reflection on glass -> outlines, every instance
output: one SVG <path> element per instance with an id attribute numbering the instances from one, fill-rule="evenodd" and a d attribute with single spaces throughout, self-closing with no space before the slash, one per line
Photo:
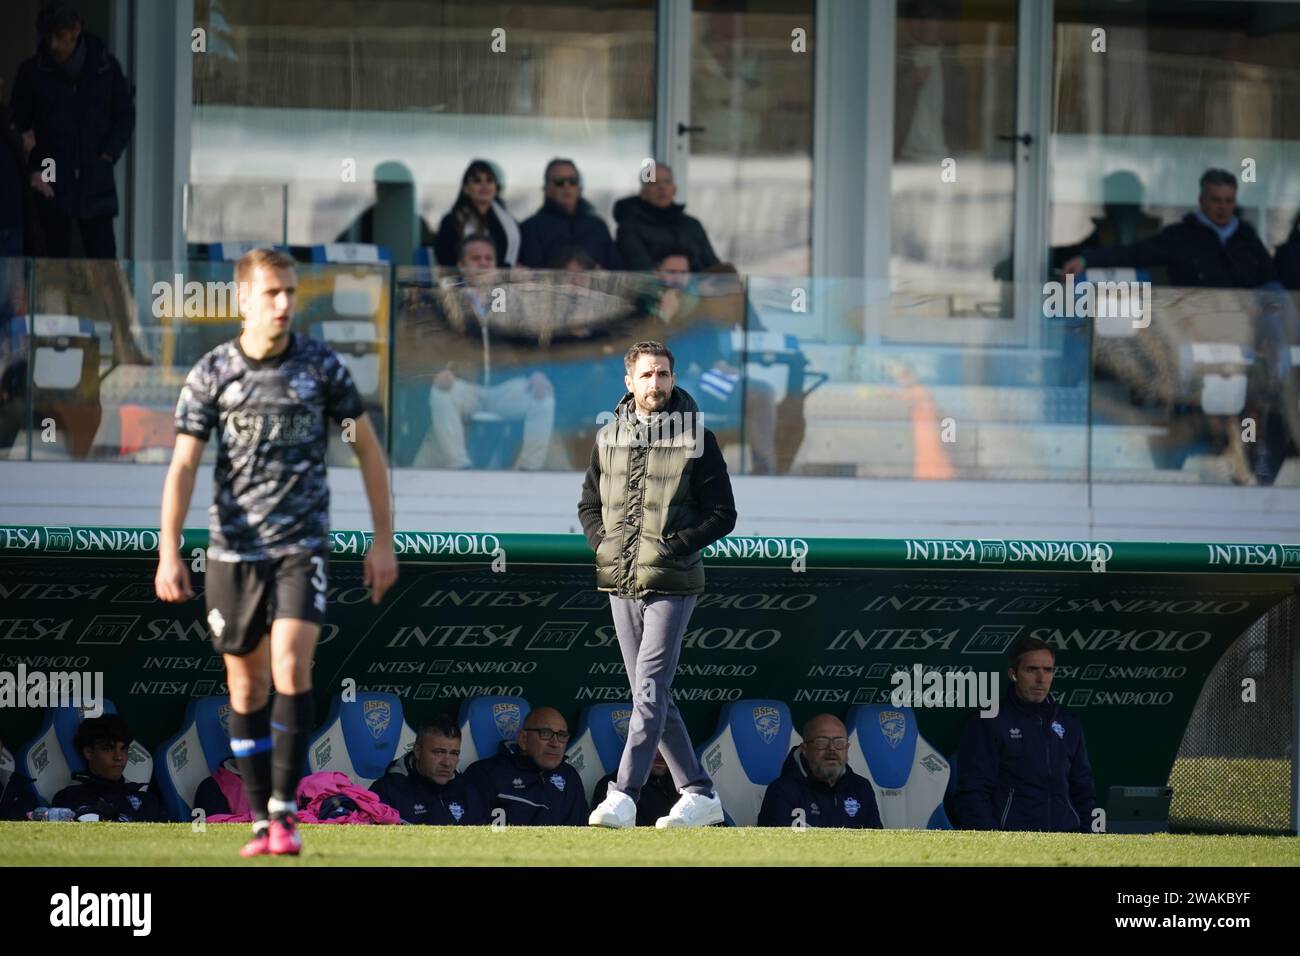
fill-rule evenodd
<path id="1" fill-rule="evenodd" d="M 1147 309 L 1151 324 L 1079 311 L 1041 316 L 1044 349 L 1031 363 L 1022 349 L 999 349 L 995 338 L 974 336 L 960 345 L 886 342 L 863 335 L 863 280 L 740 277 L 732 273 L 692 273 L 668 256 L 653 273 L 497 269 L 491 243 L 472 244 L 456 270 L 300 262 L 296 331 L 327 341 L 345 360 L 382 436 L 391 412 L 390 457 L 394 467 L 578 471 L 587 465 L 599 426 L 625 393 L 624 353 L 636 341 L 657 339 L 673 350 L 678 385 L 696 400 L 733 473 L 916 480 L 1119 481 L 1300 486 L 1300 294 L 1271 290 L 1154 287 Z M 11 458 L 165 462 L 171 453 L 173 408 L 185 375 L 202 354 L 239 333 L 230 263 L 40 261 L 9 264 L 7 291 L 0 298 L 0 455 Z M 110 288 L 110 266 L 123 292 L 119 303 L 87 286 L 90 280 Z M 351 451 L 335 438 L 330 464 L 352 465 Z M 813 305 L 804 313 L 791 307 L 801 289 Z"/>
<path id="2" fill-rule="evenodd" d="M 891 276 L 893 289 L 946 293 L 928 306 L 917 305 L 922 315 L 997 315 L 1003 308 L 997 279 L 1010 279 L 1015 177 L 1011 145 L 1000 137 L 1015 130 L 1016 3 L 1012 0 L 971 5 L 954 0 L 897 0 L 894 163 L 892 174 L 892 239 Z"/>
<path id="3" fill-rule="evenodd" d="M 749 0 L 739 3 L 716 0 L 695 0 L 692 19 L 691 88 L 691 171 L 691 212 L 705 224 L 718 256 L 748 273 L 806 275 L 810 269 L 813 86 L 814 4 L 809 0 Z"/>
<path id="4" fill-rule="evenodd" d="M 399 270 L 393 461 L 398 466 L 454 468 L 583 469 L 589 459 L 602 413 L 609 413 L 626 391 L 623 355 L 638 340 L 662 341 L 674 354 L 678 384 L 698 402 L 706 424 L 741 455 L 744 391 L 736 340 L 743 324 L 743 287 L 735 275 L 690 276 L 570 271 L 497 271 L 489 245 L 468 252 L 458 271 L 436 274 L 423 270 Z"/>
<path id="5" fill-rule="evenodd" d="M 1295 483 L 1300 435 L 1294 344 L 1300 340 L 1295 297 L 1282 293 L 1283 287 L 1300 288 L 1300 276 L 1288 282 L 1288 239 L 1300 205 L 1300 179 L 1286 173 L 1300 161 L 1300 125 L 1286 104 L 1300 94 L 1300 69 L 1294 57 L 1300 26 L 1282 4 L 1259 2 L 1232 4 L 1060 0 L 1055 7 L 1051 212 L 1052 265 L 1096 282 L 1150 282 L 1149 328 L 1099 319 L 1094 323 L 1093 478 L 1106 481 L 1158 480 L 1262 485 Z"/>
<path id="6" fill-rule="evenodd" d="M 419 246 L 456 198 L 465 166 L 474 156 L 492 160 L 502 172 L 501 200 L 521 222 L 540 205 L 543 167 L 559 147 L 582 162 L 587 197 L 607 219 L 613 200 L 624 192 L 649 148 L 654 113 L 654 0 L 632 0 L 615 5 L 589 0 L 526 4 L 432 0 L 369 4 L 359 25 L 356 3 L 335 1 L 266 4 L 258 0 L 194 0 L 194 21 L 221 42 L 221 53 L 194 58 L 191 180 L 194 185 L 191 242 L 275 239 L 297 245 L 351 240 L 381 243 L 402 251 L 411 246 L 411 221 L 424 220 Z M 272 222 L 272 215 L 236 220 L 228 213 L 269 183 L 287 194 L 287 228 Z M 389 224 L 391 184 L 404 183 L 413 216 Z M 372 205 L 377 238 L 337 240 Z M 392 163 L 405 167 L 406 179 L 392 175 Z"/>

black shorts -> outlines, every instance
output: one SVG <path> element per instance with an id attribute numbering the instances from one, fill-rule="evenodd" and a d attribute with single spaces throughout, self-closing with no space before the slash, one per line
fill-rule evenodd
<path id="1" fill-rule="evenodd" d="M 205 590 L 208 623 L 215 649 L 222 654 L 244 655 L 253 651 L 270 631 L 272 622 L 279 618 L 299 619 L 319 624 L 323 621 L 326 604 L 328 558 L 325 554 L 297 553 L 278 558 L 240 562 L 209 561 L 206 569 Z"/>

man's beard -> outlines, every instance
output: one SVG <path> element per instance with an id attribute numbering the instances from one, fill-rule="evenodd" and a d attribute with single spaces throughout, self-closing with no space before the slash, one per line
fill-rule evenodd
<path id="1" fill-rule="evenodd" d="M 814 776 L 819 780 L 830 785 L 835 784 L 844 772 L 844 764 L 837 767 L 831 766 L 816 766 L 811 768 Z"/>

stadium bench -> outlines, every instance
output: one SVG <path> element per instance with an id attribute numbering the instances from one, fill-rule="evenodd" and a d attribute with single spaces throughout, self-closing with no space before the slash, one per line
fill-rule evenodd
<path id="1" fill-rule="evenodd" d="M 587 799 L 590 804 L 595 786 L 604 775 L 616 772 L 620 762 L 626 740 L 633 704 L 629 702 L 590 705 L 582 711 L 574 737 L 566 753 L 568 761 L 582 778 Z"/>
<path id="2" fill-rule="evenodd" d="M 869 779 L 875 791 L 882 822 L 885 828 L 952 829 L 943 807 L 943 799 L 950 777 L 950 764 L 919 734 L 913 708 L 884 705 L 860 705 L 850 709 L 846 723 L 849 731 L 848 764 L 853 770 Z"/>
<path id="3" fill-rule="evenodd" d="M 181 727 L 175 734 L 159 745 L 160 758 L 157 775 L 159 793 L 173 819 L 180 821 L 190 821 L 196 791 L 201 783 L 218 769 L 226 758 L 232 756 L 229 728 L 231 709 L 228 696 L 194 698 L 187 707 Z"/>
<path id="4" fill-rule="evenodd" d="M 42 723 L 34 738 L 18 750 L 16 757 L 18 767 L 30 779 L 40 806 L 47 806 L 56 793 L 72 782 L 72 773 L 86 770 L 86 763 L 74 746 L 73 740 L 83 718 L 83 708 L 72 706 L 47 709 Z M 153 759 L 148 750 L 137 739 L 129 746 L 124 774 L 126 780 L 148 785 L 153 771 Z M 112 701 L 103 700 L 103 714 L 117 714 Z"/>
<path id="5" fill-rule="evenodd" d="M 415 742 L 415 733 L 405 721 L 400 699 L 393 694 L 358 690 L 355 701 L 344 703 L 340 694 L 332 699 L 324 726 L 309 740 L 307 773 L 326 772 L 343 772 L 359 787 L 367 787 L 385 773 L 390 762 L 410 750 Z"/>
<path id="6" fill-rule="evenodd" d="M 479 696 L 466 699 L 459 709 L 458 720 L 462 732 L 461 756 L 457 769 L 463 771 L 474 762 L 495 755 L 503 741 L 513 746 L 517 733 L 530 711 L 529 703 L 521 697 L 505 696 Z"/>
<path id="7" fill-rule="evenodd" d="M 728 823 L 735 826 L 755 826 L 767 785 L 778 776 L 791 748 L 803 741 L 794 729 L 788 706 L 778 700 L 746 699 L 724 705 L 716 733 L 697 750 L 706 771 L 712 778 Z"/>

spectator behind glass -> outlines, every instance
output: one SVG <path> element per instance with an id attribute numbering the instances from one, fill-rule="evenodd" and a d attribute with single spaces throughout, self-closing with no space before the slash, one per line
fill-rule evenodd
<path id="1" fill-rule="evenodd" d="M 24 256 L 24 231 L 25 207 L 29 200 L 28 178 L 25 171 L 26 162 L 20 136 L 12 124 L 10 108 L 3 102 L 3 79 L 0 79 L 0 260 Z M 7 317 L 6 311 L 8 282 L 4 275 L 0 275 L 0 294 L 6 301 L 0 301 L 0 319 Z"/>
<path id="2" fill-rule="evenodd" d="M 1300 291 L 1300 213 L 1298 211 L 1291 230 L 1286 240 L 1276 249 L 1275 258 L 1280 281 L 1289 290 Z"/>
<path id="3" fill-rule="evenodd" d="M 494 363 L 500 380 L 501 360 L 509 347 L 494 335 L 493 317 L 500 314 L 502 326 L 509 320 L 520 321 L 519 309 L 506 285 L 494 284 L 497 278 L 494 244 L 487 236 L 472 236 L 462 243 L 458 263 L 463 279 L 439 289 L 437 302 L 450 335 L 445 354 L 449 357 L 446 366 L 435 374 L 430 393 L 431 428 L 428 449 L 421 449 L 416 464 L 461 469 L 473 467 L 466 441 L 465 420 L 484 412 L 508 422 L 522 422 L 522 443 L 514 466 L 522 470 L 544 469 L 554 424 L 555 400 L 551 383 L 542 373 L 506 378 L 494 385 Z M 501 313 L 493 310 L 498 303 L 505 307 Z"/>
<path id="4" fill-rule="evenodd" d="M 396 263 L 412 262 L 415 248 L 433 245 L 434 235 L 425 219 L 418 214 L 414 178 L 409 168 L 403 162 L 388 160 L 376 165 L 373 175 L 375 201 L 367 207 L 335 237 L 334 242 L 386 246 Z"/>
<path id="5" fill-rule="evenodd" d="M 437 265 L 448 267 L 456 265 L 460 244 L 471 235 L 485 235 L 491 237 L 495 250 L 497 263 L 506 267 L 513 266 L 518 258 L 521 239 L 520 228 L 501 201 L 502 184 L 494 166 L 486 160 L 474 159 L 462 175 L 461 190 L 451 209 L 441 220 L 434 245 Z"/>
<path id="6" fill-rule="evenodd" d="M 169 818 L 160 800 L 148 790 L 148 784 L 129 782 L 124 777 L 130 743 L 134 736 L 124 719 L 115 714 L 106 714 L 100 717 L 83 719 L 74 737 L 74 746 L 86 762 L 87 770 L 73 773 L 73 783 L 56 793 L 50 806 L 72 809 L 77 816 L 92 815 L 105 822 L 166 822 Z"/>
<path id="7" fill-rule="evenodd" d="M 1155 236 L 1163 227 L 1160 219 L 1143 211 L 1145 189 L 1141 180 L 1133 171 L 1121 170 L 1109 174 L 1103 179 L 1104 216 L 1092 218 L 1093 231 L 1079 243 L 1051 248 L 1051 262 L 1053 267 L 1059 269 L 1086 249 L 1100 247 L 1129 246 Z M 1153 282 L 1164 283 L 1166 279 L 1163 267 L 1151 273 Z M 1011 279 L 1010 260 L 1004 278 Z"/>
<path id="8" fill-rule="evenodd" d="M 774 473 L 777 408 L 774 387 L 754 377 L 741 384 L 741 370 L 727 360 L 735 355 L 730 346 L 732 328 L 700 315 L 701 297 L 692 291 L 693 279 L 689 266 L 689 250 L 671 246 L 655 251 L 654 275 L 663 286 L 658 296 L 642 300 L 643 317 L 650 327 L 638 329 L 634 338 L 663 341 L 679 360 L 679 383 L 696 400 L 708 426 L 724 437 L 733 430 L 738 433 L 744 410 L 744 437 L 752 455 L 750 473 L 762 475 Z"/>
<path id="9" fill-rule="evenodd" d="M 639 195 L 622 198 L 614 206 L 613 215 L 618 227 L 617 243 L 627 270 L 648 271 L 655 267 L 655 251 L 671 246 L 683 250 L 688 258 L 688 272 L 699 272 L 717 265 L 719 261 L 699 220 L 685 213 L 683 204 L 674 203 L 677 189 L 671 168 L 663 164 L 655 164 L 653 180 L 642 184 Z"/>
<path id="10" fill-rule="evenodd" d="M 135 125 L 134 94 L 118 63 L 98 37 L 83 32 L 80 15 L 67 4 L 56 2 L 43 7 L 37 17 L 37 30 L 41 38 L 36 54 L 20 65 L 12 91 L 12 120 L 30 150 L 27 163 L 30 186 L 39 194 L 38 211 L 48 257 L 63 258 L 71 256 L 71 229 L 75 222 L 86 258 L 116 258 L 113 221 L 119 210 L 113 168 L 127 146 Z"/>
<path id="11" fill-rule="evenodd" d="M 1160 265 L 1167 268 L 1170 285 L 1186 287 L 1250 288 L 1269 287 L 1279 288 L 1277 271 L 1268 251 L 1253 228 L 1236 214 L 1237 181 L 1232 173 L 1219 169 L 1209 169 L 1200 178 L 1199 209 L 1151 237 L 1133 244 L 1108 248 L 1091 247 L 1066 262 L 1062 268 L 1065 274 L 1076 274 L 1090 267 L 1144 267 Z"/>
<path id="12" fill-rule="evenodd" d="M 522 224 L 519 264 L 532 268 L 543 268 L 556 259 L 568 255 L 573 248 L 581 249 L 603 270 L 618 270 L 623 268 L 623 261 L 605 223 L 582 196 L 581 178 L 575 163 L 566 159 L 554 159 L 547 165 L 544 177 L 544 205 Z"/>

